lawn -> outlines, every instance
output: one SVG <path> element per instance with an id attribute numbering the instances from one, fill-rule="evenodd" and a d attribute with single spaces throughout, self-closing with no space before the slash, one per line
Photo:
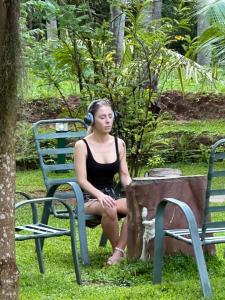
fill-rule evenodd
<path id="1" fill-rule="evenodd" d="M 55 97 L 60 97 L 58 92 L 54 86 L 46 83 L 46 80 L 35 75 L 32 70 L 28 70 L 26 81 L 24 84 L 22 92 L 23 99 L 30 100 Z M 198 78 L 198 80 L 193 78 L 189 78 L 183 73 L 183 80 L 184 92 L 195 93 L 201 92 L 212 93 L 225 92 L 224 83 L 224 74 L 223 70 L 219 70 L 219 74 L 217 80 L 210 81 L 203 76 Z M 159 89 L 161 92 L 162 88 L 164 92 L 174 90 L 181 91 L 181 85 L 180 80 L 176 69 L 169 75 L 169 78 L 167 74 L 162 74 L 159 84 Z M 75 95 L 79 95 L 79 89 L 78 85 L 74 84 L 74 80 L 68 80 L 60 82 L 60 89 L 64 96 Z M 209 69 L 208 75 L 210 75 L 210 71 Z"/>
<path id="2" fill-rule="evenodd" d="M 75 281 L 72 259 L 70 248 L 70 239 L 66 237 L 52 239 L 45 241 L 44 253 L 46 268 L 46 272 L 43 276 L 39 272 L 36 258 L 34 250 L 34 241 L 16 242 L 17 263 L 20 271 L 20 300 L 81 299 L 139 299 L 143 297 L 147 299 L 203 299 L 195 263 L 193 258 L 181 255 L 173 257 L 166 257 L 163 278 L 163 283 L 160 285 L 152 285 L 152 263 L 137 261 L 128 262 L 125 260 L 118 266 L 108 267 L 104 264 L 111 252 L 109 244 L 106 248 L 99 248 L 98 245 L 101 233 L 99 225 L 96 229 L 87 229 L 91 266 L 89 267 L 81 266 L 81 273 L 83 282 L 83 286 L 78 286 Z M 225 299 L 225 293 L 223 289 L 225 282 L 225 261 L 223 255 L 223 245 L 217 246 L 217 255 L 214 257 L 207 257 L 207 263 L 210 280 L 213 290 L 213 299 Z M 17 190 L 22 190 L 36 195 L 44 193 L 44 187 L 40 170 L 34 170 L 32 171 L 23 171 L 17 172 Z M 175 164 L 169 167 L 180 168 L 184 174 L 206 174 L 207 170 L 207 164 Z M 67 220 L 50 220 L 55 224 L 66 226 Z"/>

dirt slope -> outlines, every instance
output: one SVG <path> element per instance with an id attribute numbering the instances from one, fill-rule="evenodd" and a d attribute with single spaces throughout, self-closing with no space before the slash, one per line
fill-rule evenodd
<path id="1" fill-rule="evenodd" d="M 161 109 L 161 112 L 167 112 L 173 115 L 175 119 L 179 120 L 202 119 L 210 119 L 225 118 L 225 94 L 186 94 L 183 98 L 183 96 L 180 92 L 172 91 L 163 94 L 159 100 Z M 59 99 L 47 99 L 45 100 L 41 99 L 33 101 L 24 103 L 21 104 L 20 114 L 19 112 L 18 116 L 18 120 L 21 120 L 30 122 L 34 122 L 41 119 L 45 119 L 61 117 L 63 116 L 66 107 L 65 102 Z M 80 102 L 78 97 L 74 96 L 67 97 L 67 102 L 71 111 L 74 112 L 78 107 Z"/>

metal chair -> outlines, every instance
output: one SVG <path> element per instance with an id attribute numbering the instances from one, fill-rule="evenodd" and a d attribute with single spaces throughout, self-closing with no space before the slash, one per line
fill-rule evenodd
<path id="1" fill-rule="evenodd" d="M 179 200 L 170 198 L 163 199 L 158 205 L 156 213 L 154 252 L 153 283 L 161 283 L 163 260 L 163 241 L 166 236 L 182 241 L 191 245 L 193 248 L 199 274 L 201 285 L 204 297 L 208 298 L 212 296 L 212 291 L 208 276 L 208 274 L 203 251 L 203 246 L 214 244 L 225 243 L 225 219 L 220 220 L 218 214 L 218 213 L 225 212 L 225 207 L 223 203 L 216 205 L 212 205 L 212 201 L 210 204 L 210 196 L 218 196 L 225 195 L 224 183 L 223 178 L 225 181 L 225 165 L 223 161 L 225 158 L 225 139 L 221 139 L 212 146 L 209 161 L 207 187 L 205 201 L 205 206 L 203 214 L 203 222 L 201 228 L 198 227 L 195 217 L 190 207 L 185 203 Z M 178 206 L 183 212 L 188 224 L 188 228 L 182 229 L 170 229 L 164 228 L 164 216 L 165 208 L 169 203 Z M 220 185 L 222 188 L 217 187 Z M 211 213 L 212 215 L 212 221 L 211 218 Z"/>
<path id="2" fill-rule="evenodd" d="M 35 143 L 44 180 L 47 190 L 47 197 L 55 196 L 61 199 L 74 199 L 72 201 L 76 218 L 78 223 L 78 230 L 79 236 L 81 257 L 84 264 L 89 265 L 90 264 L 86 233 L 86 226 L 93 228 L 101 222 L 101 217 L 96 215 L 86 214 L 84 210 L 84 200 L 83 193 L 75 178 L 74 165 L 74 145 L 77 140 L 86 136 L 86 125 L 81 119 L 53 119 L 51 120 L 41 120 L 33 124 L 33 132 Z M 45 203 L 42 219 L 42 223 L 47 224 L 50 214 L 52 214 L 58 218 L 68 218 L 67 212 L 56 207 L 49 202 Z M 100 241 L 100 246 L 104 246 L 107 240 L 103 234 Z"/>
<path id="3" fill-rule="evenodd" d="M 78 284 L 81 284 L 81 278 L 76 247 L 75 225 L 74 220 L 74 214 L 70 206 L 64 201 L 54 197 L 50 198 L 40 198 L 32 199 L 26 194 L 21 192 L 17 192 L 21 195 L 26 199 L 17 203 L 15 207 L 17 212 L 18 209 L 22 210 L 22 208 L 29 206 L 29 211 L 26 210 L 26 214 L 30 213 L 32 220 L 32 222 L 28 224 L 24 224 L 23 220 L 15 219 L 20 223 L 15 226 L 15 241 L 24 241 L 28 240 L 33 239 L 35 240 L 35 244 L 38 261 L 39 269 L 42 274 L 45 270 L 42 252 L 43 248 L 41 244 L 42 240 L 48 238 L 64 236 L 70 236 L 71 240 L 71 245 L 74 267 L 75 273 L 75 277 Z M 43 204 L 50 203 L 53 201 L 59 203 L 64 206 L 65 210 L 68 214 L 69 218 L 69 229 L 55 227 L 44 224 L 39 221 L 38 214 L 38 205 Z"/>

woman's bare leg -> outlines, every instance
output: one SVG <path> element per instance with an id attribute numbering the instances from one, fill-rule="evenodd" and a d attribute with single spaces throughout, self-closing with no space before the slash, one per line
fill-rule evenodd
<path id="1" fill-rule="evenodd" d="M 85 209 L 86 213 L 94 214 L 102 216 L 101 223 L 103 231 L 109 240 L 111 244 L 113 249 L 117 246 L 119 239 L 119 228 L 117 214 L 117 208 L 111 208 L 107 207 L 103 208 L 100 203 L 96 202 L 91 203 L 91 205 L 86 207 Z"/>
<path id="2" fill-rule="evenodd" d="M 107 212 L 108 209 L 105 209 L 102 215 L 101 223 L 103 231 L 106 236 L 109 240 L 113 249 L 117 246 L 119 239 L 119 226 L 118 221 L 116 208 L 114 212 L 110 211 L 111 212 Z M 108 210 L 112 210 L 112 207 L 111 209 Z"/>
<path id="3" fill-rule="evenodd" d="M 117 246 L 119 248 L 120 248 L 124 250 L 127 244 L 127 218 L 125 218 L 123 223 L 121 227 L 119 239 Z M 121 198 L 116 201 L 117 207 L 117 213 L 125 215 L 127 215 L 127 203 L 126 198 Z"/>
<path id="4" fill-rule="evenodd" d="M 118 213 L 126 215 L 127 213 L 127 203 L 125 198 L 121 198 L 116 201 L 116 208 L 111 208 L 105 207 L 104 209 L 98 201 L 94 202 L 89 206 L 85 207 L 86 213 L 94 214 L 102 216 L 101 224 L 104 232 L 111 244 L 113 249 L 113 255 L 108 259 L 107 264 L 112 265 L 118 263 L 123 256 L 123 252 L 126 247 L 127 243 L 127 219 L 126 217 L 121 227 L 120 234 L 119 232 L 119 228 L 117 215 Z M 120 249 L 122 250 L 117 250 L 116 248 Z"/>
<path id="5" fill-rule="evenodd" d="M 114 249 L 113 255 L 109 258 L 107 263 L 110 265 L 112 265 L 118 263 L 124 255 L 124 249 L 126 248 L 127 242 L 127 218 L 125 218 L 123 224 L 122 224 L 119 238 L 118 242 L 115 248 Z M 127 205 L 125 197 L 117 200 L 117 212 L 123 214 L 127 215 Z"/>

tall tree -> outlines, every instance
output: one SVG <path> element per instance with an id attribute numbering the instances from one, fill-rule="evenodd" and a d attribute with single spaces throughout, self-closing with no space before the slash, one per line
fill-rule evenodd
<path id="1" fill-rule="evenodd" d="M 211 56 L 210 54 L 211 50 L 209 45 L 208 47 L 201 50 L 199 52 L 197 55 L 197 62 L 201 65 L 209 65 L 211 60 Z M 198 15 L 197 28 L 197 36 L 199 36 L 209 27 L 209 23 L 207 17 L 207 15 L 203 13 L 199 13 Z M 198 0 L 198 3 L 199 9 L 202 9 L 203 4 L 204 5 L 201 0 Z"/>
<path id="2" fill-rule="evenodd" d="M 47 39 L 51 41 L 56 41 L 58 40 L 57 27 L 57 21 L 56 19 L 52 19 L 48 21 L 47 21 L 46 25 L 47 35 Z"/>
<path id="3" fill-rule="evenodd" d="M 58 35 L 57 20 L 55 15 L 53 14 L 55 13 L 51 13 L 51 17 L 48 18 L 46 22 L 47 39 L 51 41 L 57 41 L 58 39 Z"/>
<path id="4" fill-rule="evenodd" d="M 225 42 L 224 44 L 225 36 L 225 13 L 224 15 L 225 9 L 225 0 L 205 0 L 203 4 L 199 6 L 198 11 L 199 15 L 207 15 L 210 21 L 210 26 L 206 29 L 203 32 L 198 39 L 197 52 L 201 51 L 210 47 L 213 56 L 212 58 L 216 64 L 220 64 L 224 65 L 225 59 Z"/>
<path id="5" fill-rule="evenodd" d="M 153 3 L 153 17 L 154 21 L 155 19 L 159 19 L 161 18 L 162 6 L 162 2 L 164 1 L 160 0 L 154 0 Z"/>
<path id="6" fill-rule="evenodd" d="M 111 25 L 112 31 L 114 35 L 115 44 L 116 52 L 116 60 L 119 64 L 121 62 L 123 54 L 124 48 L 124 37 L 125 23 L 125 19 L 126 17 L 119 5 L 117 3 L 117 6 L 112 5 L 110 9 L 111 15 Z M 126 4 L 127 0 L 121 0 L 121 5 Z"/>
<path id="7" fill-rule="evenodd" d="M 143 24 L 145 28 L 150 28 L 151 26 L 152 21 L 157 20 L 161 18 L 162 8 L 162 0 L 154 0 L 150 1 L 146 1 L 146 3 L 144 3 L 145 9 L 144 7 L 143 14 L 144 18 L 143 19 Z"/>
<path id="8" fill-rule="evenodd" d="M 16 123 L 17 99 L 17 87 L 19 64 L 19 31 L 18 27 L 19 13 L 19 0 L 0 0 L 0 120 L 1 124 L 0 129 L 0 300 L 18 299 L 18 281 L 19 277 L 15 257 L 14 217 L 15 180 L 15 174 L 14 135 Z"/>

